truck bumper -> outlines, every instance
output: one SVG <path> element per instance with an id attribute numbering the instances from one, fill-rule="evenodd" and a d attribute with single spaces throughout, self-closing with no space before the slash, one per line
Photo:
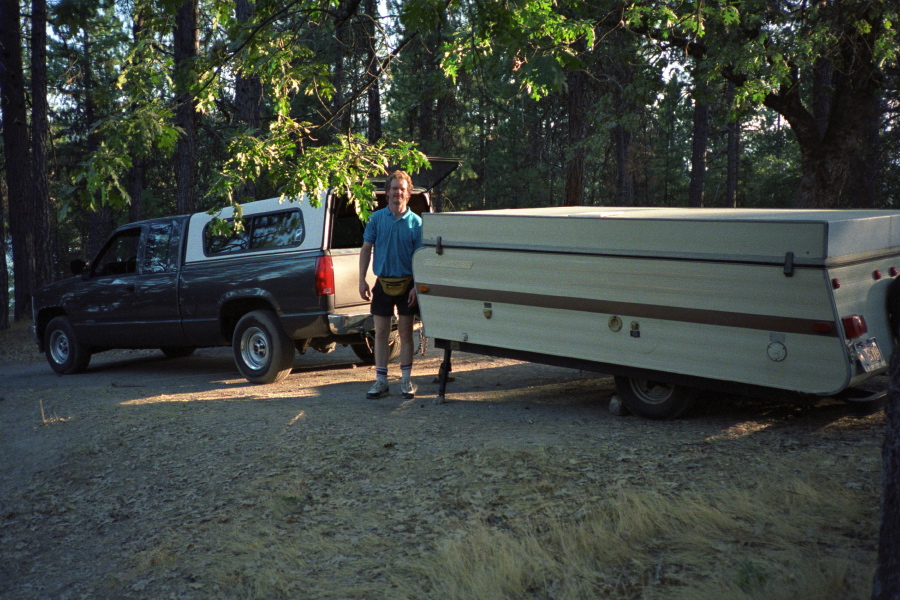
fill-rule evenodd
<path id="1" fill-rule="evenodd" d="M 330 332 L 335 335 L 342 335 L 362 333 L 374 330 L 374 317 L 368 313 L 362 313 L 360 314 L 334 314 L 328 315 L 328 323 Z"/>

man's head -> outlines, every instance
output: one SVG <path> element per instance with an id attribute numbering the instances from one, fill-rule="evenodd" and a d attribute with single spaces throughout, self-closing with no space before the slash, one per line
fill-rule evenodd
<path id="1" fill-rule="evenodd" d="M 408 173 L 401 170 L 397 170 L 390 174 L 386 183 L 386 191 L 388 207 L 395 216 L 400 216 L 406 212 L 408 203 L 413 187 L 412 179 Z"/>

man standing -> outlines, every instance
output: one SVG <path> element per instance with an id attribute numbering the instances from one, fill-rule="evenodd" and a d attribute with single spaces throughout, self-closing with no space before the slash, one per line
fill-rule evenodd
<path id="1" fill-rule="evenodd" d="M 419 312 L 415 287 L 412 276 L 412 255 L 422 245 L 422 219 L 407 207 L 413 185 L 410 175 L 398 169 L 389 176 L 386 184 L 388 207 L 373 212 L 366 226 L 359 264 L 359 289 L 362 299 L 371 300 L 371 310 L 375 323 L 375 348 L 376 381 L 366 395 L 367 399 L 380 398 L 389 394 L 388 371 L 389 341 L 395 309 L 398 317 L 398 330 L 400 342 L 401 394 L 404 399 L 414 399 L 417 386 L 410 380 L 413 358 L 413 330 L 414 318 Z M 367 283 L 366 277 L 374 249 L 373 271 L 378 278 L 373 290 Z"/>

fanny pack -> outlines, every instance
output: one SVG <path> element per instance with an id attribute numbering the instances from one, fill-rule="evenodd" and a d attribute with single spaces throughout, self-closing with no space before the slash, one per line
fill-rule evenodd
<path id="1" fill-rule="evenodd" d="M 398 296 L 404 294 L 408 289 L 413 279 L 412 275 L 411 276 L 396 278 L 388 277 L 379 277 L 379 280 L 385 293 L 391 296 Z"/>

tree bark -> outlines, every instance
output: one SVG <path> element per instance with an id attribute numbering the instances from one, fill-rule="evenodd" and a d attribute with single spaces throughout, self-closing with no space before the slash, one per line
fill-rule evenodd
<path id="1" fill-rule="evenodd" d="M 726 127 L 727 133 L 727 165 L 725 206 L 734 208 L 738 206 L 737 195 L 737 188 L 740 171 L 740 140 L 741 124 L 739 118 L 729 119 Z M 726 82 L 726 103 L 729 110 L 733 107 L 735 92 L 734 85 L 730 82 Z"/>
<path id="2" fill-rule="evenodd" d="M 882 448 L 882 481 L 881 522 L 878 545 L 877 565 L 873 585 L 872 600 L 900 600 L 900 351 L 895 350 L 890 362 L 885 436 Z"/>
<path id="3" fill-rule="evenodd" d="M 57 246 L 51 242 L 50 211 L 50 199 L 48 181 L 49 117 L 49 108 L 47 98 L 47 68 L 46 59 L 47 37 L 46 33 L 47 19 L 47 9 L 46 0 L 32 0 L 31 77 L 32 81 L 31 164 L 33 216 L 32 227 L 35 245 L 33 290 L 39 289 L 50 283 L 53 278 L 53 262 L 52 249 Z"/>
<path id="4" fill-rule="evenodd" d="M 693 118 L 693 133 L 691 167 L 688 204 L 691 207 L 704 207 L 704 201 L 706 165 L 709 131 L 709 106 L 702 89 L 699 94 L 695 92 Z"/>
<path id="5" fill-rule="evenodd" d="M 26 316 L 35 273 L 35 250 L 34 233 L 30 226 L 33 220 L 33 205 L 31 200 L 28 128 L 20 23 L 20 12 L 18 0 L 0 0 L 0 108 L 2 112 L 5 172 L 9 202 L 10 239 L 12 243 L 14 291 L 14 320 L 20 320 Z"/>
<path id="6" fill-rule="evenodd" d="M 617 124 L 612 131 L 616 168 L 616 179 L 615 204 L 619 206 L 634 206 L 634 179 L 633 164 L 630 158 L 631 148 L 631 134 L 622 124 Z"/>
<path id="7" fill-rule="evenodd" d="M 198 30 L 199 12 L 199 0 L 184 0 L 177 12 L 174 33 L 175 82 L 176 90 L 176 124 L 183 130 L 177 142 L 175 171 L 176 179 L 176 199 L 177 211 L 181 214 L 195 213 L 195 192 L 196 148 L 199 117 L 191 88 L 197 77 L 193 63 L 199 54 L 199 34 Z"/>
<path id="8" fill-rule="evenodd" d="M 374 0 L 366 0 L 364 9 L 370 19 L 367 28 L 366 53 L 368 75 L 376 79 L 367 90 L 367 139 L 370 143 L 374 143 L 381 139 L 383 132 L 383 128 L 381 110 L 380 79 L 379 75 L 380 63 L 376 50 L 376 30 L 375 26 L 378 16 L 378 3 Z"/>
<path id="9" fill-rule="evenodd" d="M 9 273 L 6 260 L 0 260 L 0 330 L 8 329 L 10 324 L 9 317 Z M 5 224 L 6 208 L 3 199 L 6 194 L 0 193 L 0 255 L 6 257 L 8 248 Z"/>
<path id="10" fill-rule="evenodd" d="M 566 96 L 568 119 L 568 147 L 569 153 L 566 172 L 565 206 L 578 206 L 584 204 L 584 185 L 585 151 L 584 142 L 586 135 L 586 97 L 585 72 L 580 70 L 575 70 L 567 72 L 567 92 Z"/>
<path id="11" fill-rule="evenodd" d="M 255 76 L 246 76 L 242 70 L 238 70 L 235 80 L 235 104 L 237 121 L 245 127 L 250 134 L 255 135 L 261 130 L 263 90 L 260 78 Z M 250 0 L 236 0 L 235 13 L 238 21 L 249 26 L 255 15 L 255 6 Z M 245 181 L 236 194 L 239 201 L 243 201 L 256 199 L 256 181 Z"/>

